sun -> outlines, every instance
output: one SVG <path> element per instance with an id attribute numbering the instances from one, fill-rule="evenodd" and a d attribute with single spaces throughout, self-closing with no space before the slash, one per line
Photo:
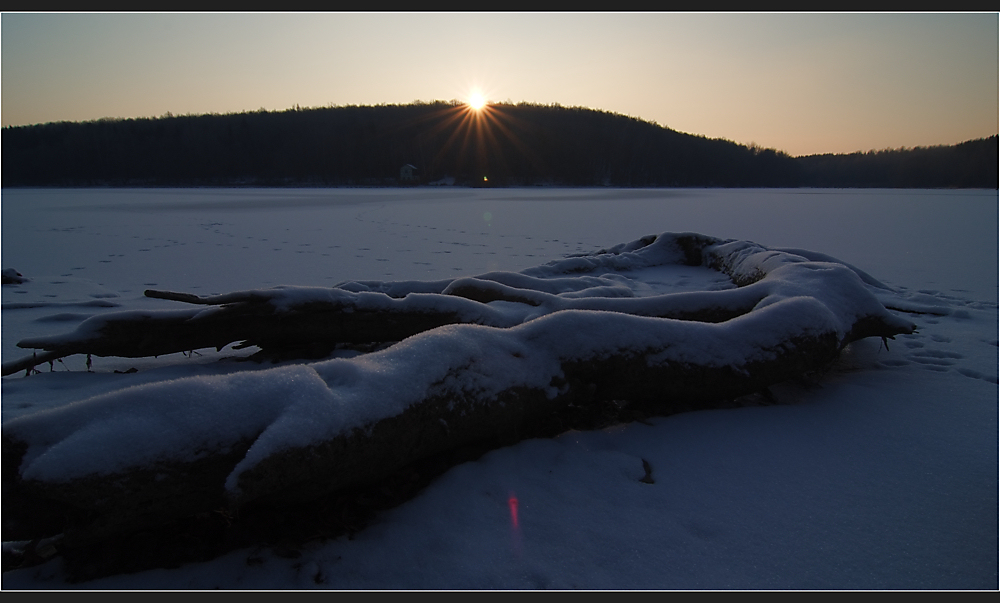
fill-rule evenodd
<path id="1" fill-rule="evenodd" d="M 478 92 L 473 92 L 469 97 L 467 101 L 469 106 L 474 110 L 478 111 L 483 109 L 487 102 L 483 95 Z"/>

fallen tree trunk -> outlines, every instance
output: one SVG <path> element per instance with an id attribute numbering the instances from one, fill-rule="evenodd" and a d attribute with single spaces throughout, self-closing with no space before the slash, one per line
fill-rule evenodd
<path id="1" fill-rule="evenodd" d="M 387 478 L 413 462 L 467 446 L 487 449 L 546 433 L 560 416 L 623 399 L 661 415 L 725 401 L 827 366 L 850 341 L 912 332 L 913 325 L 887 312 L 852 269 L 738 242 L 726 242 L 697 235 L 660 235 L 589 256 L 559 260 L 536 275 L 502 273 L 471 279 L 432 284 L 350 284 L 357 291 L 282 289 L 206 298 L 159 294 L 201 306 L 221 303 L 207 312 L 150 320 L 156 338 L 169 338 L 193 324 L 213 324 L 213 338 L 253 316 L 262 320 L 255 342 L 279 336 L 282 325 L 305 331 L 309 320 L 288 316 L 322 306 L 319 316 L 345 326 L 358 314 L 365 329 L 391 340 L 423 319 L 432 326 L 383 351 L 362 356 L 210 378 L 189 378 L 121 390 L 49 412 L 9 421 L 3 425 L 3 526 L 5 538 L 29 540 L 63 533 L 66 550 L 87 550 L 128 533 L 213 511 L 229 516 L 326 497 Z M 712 266 L 745 286 L 729 290 L 644 298 L 560 296 L 558 289 L 609 288 L 608 282 L 586 276 L 670 262 Z M 136 344 L 142 335 L 103 329 L 86 345 L 100 345 L 101 337 Z M 386 328 L 379 324 L 395 314 L 403 318 Z M 338 339 L 351 327 L 337 327 Z"/>
<path id="2" fill-rule="evenodd" d="M 713 292 L 709 301 L 704 295 L 674 294 L 641 299 L 613 297 L 632 293 L 613 289 L 607 281 L 578 275 L 571 278 L 537 278 L 528 274 L 493 273 L 477 277 L 427 283 L 351 283 L 339 288 L 279 288 L 201 297 L 189 293 L 147 290 L 145 296 L 203 306 L 187 310 L 109 312 L 86 320 L 74 333 L 21 340 L 17 346 L 43 351 L 2 366 L 4 376 L 74 354 L 135 358 L 158 356 L 206 348 L 220 349 L 235 342 L 241 348 L 255 346 L 273 358 L 319 358 L 327 356 L 337 345 L 400 341 L 418 333 L 449 324 L 469 323 L 507 328 L 552 312 L 573 309 L 607 310 L 644 316 L 718 322 L 746 313 L 768 293 L 765 288 Z M 660 245 L 639 264 L 676 263 L 701 266 L 703 248 L 722 241 L 698 235 L 677 235 Z M 595 263 L 585 257 L 567 259 L 557 270 L 571 275 L 614 266 L 616 257 L 624 255 L 634 262 L 635 252 L 653 244 L 654 236 L 595 255 L 605 259 Z M 499 311 L 488 304 L 499 300 L 522 306 Z M 566 293 L 580 293 L 580 289 L 596 293 L 585 297 L 564 297 Z M 733 272 L 744 281 L 752 277 Z"/>

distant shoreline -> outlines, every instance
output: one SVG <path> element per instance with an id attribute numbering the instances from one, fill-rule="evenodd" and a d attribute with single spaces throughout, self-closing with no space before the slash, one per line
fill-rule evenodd
<path id="1" fill-rule="evenodd" d="M 526 104 L 490 106 L 478 113 L 463 105 L 442 103 L 343 107 L 217 115 L 193 115 L 10 127 L 2 129 L 2 186 L 85 187 L 324 187 L 391 188 L 435 185 L 480 188 L 563 187 L 622 188 L 998 188 L 998 135 L 952 145 L 793 157 L 779 150 L 683 133 L 640 119 L 590 109 Z"/>

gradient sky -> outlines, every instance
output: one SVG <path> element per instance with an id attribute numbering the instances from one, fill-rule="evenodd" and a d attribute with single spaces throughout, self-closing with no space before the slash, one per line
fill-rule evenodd
<path id="1" fill-rule="evenodd" d="M 0 58 L 2 65 L 0 120 L 3 126 L 120 117 L 239 112 L 246 110 L 461 99 L 480 89 L 490 100 L 583 106 L 634 116 L 680 131 L 779 149 L 794 155 L 947 144 L 998 134 L 1000 37 L 998 13 L 940 14 L 415 13 L 217 14 L 4 14 L 0 15 Z"/>

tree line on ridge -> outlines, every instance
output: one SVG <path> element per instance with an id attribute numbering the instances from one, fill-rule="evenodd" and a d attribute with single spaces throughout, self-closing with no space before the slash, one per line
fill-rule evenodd
<path id="1" fill-rule="evenodd" d="M 400 105 L 350 106 L 233 113 L 51 123 L 2 129 L 2 186 L 387 186 L 446 183 L 475 186 L 759 187 L 998 188 L 998 139 L 996 135 L 955 145 L 793 157 L 782 151 L 683 133 L 635 118 L 587 108 L 525 103 L 493 104 L 478 112 L 457 101 Z"/>

